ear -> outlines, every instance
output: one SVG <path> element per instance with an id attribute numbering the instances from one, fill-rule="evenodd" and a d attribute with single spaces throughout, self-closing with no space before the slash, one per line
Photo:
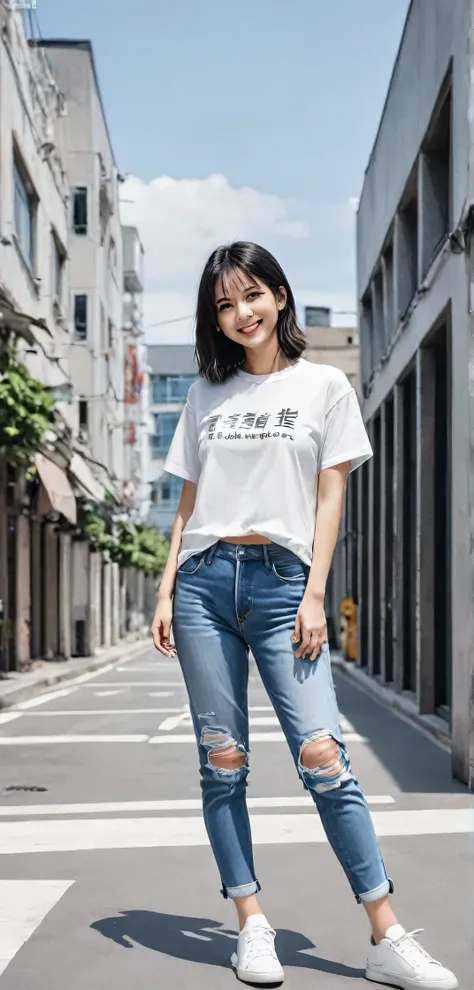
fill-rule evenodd
<path id="1" fill-rule="evenodd" d="M 285 307 L 287 300 L 287 293 L 286 289 L 282 286 L 280 286 L 277 295 L 277 305 L 279 310 L 282 311 Z"/>

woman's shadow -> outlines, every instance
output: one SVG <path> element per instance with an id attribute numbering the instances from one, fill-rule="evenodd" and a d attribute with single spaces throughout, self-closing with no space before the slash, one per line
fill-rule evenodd
<path id="1" fill-rule="evenodd" d="M 204 964 L 229 968 L 231 955 L 236 949 L 237 932 L 227 928 L 212 919 L 165 914 L 152 911 L 132 909 L 120 912 L 117 916 L 101 919 L 92 924 L 91 928 L 125 948 L 134 948 L 134 943 L 179 959 Z M 276 948 L 282 965 L 298 967 L 355 979 L 364 977 L 364 970 L 359 969 L 313 955 L 306 952 L 315 948 L 314 944 L 300 932 L 279 928 L 276 938 Z"/>

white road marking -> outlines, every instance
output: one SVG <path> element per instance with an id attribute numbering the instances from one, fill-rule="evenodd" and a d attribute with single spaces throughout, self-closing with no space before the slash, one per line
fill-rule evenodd
<path id="1" fill-rule="evenodd" d="M 96 697 L 100 697 L 115 696 L 124 692 L 120 689 L 116 690 L 105 690 L 93 692 Z"/>
<path id="2" fill-rule="evenodd" d="M 139 715 L 174 714 L 182 712 L 182 707 L 178 708 L 160 708 L 138 709 L 82 709 L 39 711 L 25 713 L 23 717 L 47 717 L 51 716 L 55 717 L 70 716 L 87 716 L 100 715 L 98 716 L 121 715 L 128 716 Z"/>
<path id="3" fill-rule="evenodd" d="M 0 746 L 29 746 L 63 744 L 98 743 L 131 743 L 148 742 L 149 736 L 145 734 L 115 735 L 107 735 L 67 734 L 65 735 L 44 735 L 0 737 Z"/>
<path id="4" fill-rule="evenodd" d="M 164 691 L 156 691 L 154 692 L 148 692 L 148 696 L 151 697 L 171 697 L 176 693 L 173 691 L 168 692 Z"/>
<path id="5" fill-rule="evenodd" d="M 108 682 L 104 682 L 99 686 L 102 688 L 117 688 L 117 683 L 121 689 L 126 688 L 146 688 L 150 687 L 157 688 L 184 687 L 184 680 L 166 682 L 168 681 L 148 681 Z M 89 687 L 96 687 L 96 685 L 86 685 Z"/>
<path id="6" fill-rule="evenodd" d="M 151 800 L 145 801 L 56 804 L 6 806 L 0 806 L 0 817 L 35 817 L 58 816 L 89 814 L 103 814 L 123 812 L 127 813 L 142 812 L 190 811 L 201 810 L 202 804 L 201 799 L 172 799 L 168 800 Z M 263 809 L 286 807 L 313 807 L 313 801 L 310 795 L 301 795 L 294 797 L 275 797 L 257 798 L 247 797 L 248 808 Z M 369 805 L 391 804 L 395 803 L 395 799 L 388 795 L 365 795 L 365 799 Z"/>
<path id="7" fill-rule="evenodd" d="M 6 713 L 0 713 L 0 724 L 4 724 L 22 717 L 22 713 L 10 712 Z"/>
<path id="8" fill-rule="evenodd" d="M 0 975 L 4 972 L 8 965 L 45 917 L 74 882 L 65 880 L 0 880 Z"/>
<path id="9" fill-rule="evenodd" d="M 203 936 L 193 932 L 184 930 L 180 933 L 194 939 L 201 940 L 209 942 L 213 940 L 207 936 Z"/>
<path id="10" fill-rule="evenodd" d="M 14 706 L 14 711 L 26 711 L 40 706 L 47 703 L 55 701 L 57 699 L 71 695 L 79 688 L 76 687 L 68 687 L 55 691 L 46 693 L 37 697 L 19 703 Z"/>
<path id="11" fill-rule="evenodd" d="M 174 729 L 184 723 L 189 723 L 189 725 L 192 729 L 192 721 L 190 711 L 185 711 L 178 715 L 169 717 L 162 722 L 158 727 L 160 731 L 169 731 Z"/>
<path id="12" fill-rule="evenodd" d="M 126 672 L 135 674 L 136 672 L 155 673 L 163 674 L 169 671 L 175 673 L 177 670 L 176 663 L 168 665 L 164 665 L 160 662 L 145 666 L 119 667 L 115 668 L 117 672 Z"/>
<path id="13" fill-rule="evenodd" d="M 195 743 L 195 738 L 193 733 L 185 734 L 157 736 L 153 736 L 148 740 L 150 744 L 187 743 Z M 250 732 L 249 737 L 251 742 L 282 742 L 286 741 L 283 732 Z M 356 733 L 346 733 L 343 740 L 347 743 L 367 743 L 368 739 Z"/>
<path id="14" fill-rule="evenodd" d="M 112 819 L 45 820 L 0 822 L 0 855 L 25 854 L 30 853 L 129 848 L 150 848 L 184 846 L 208 846 L 208 839 L 203 819 L 199 817 L 159 817 Z M 471 809 L 432 809 L 405 811 L 375 811 L 371 815 L 378 836 L 405 836 L 453 834 L 474 834 L 474 815 Z M 288 815 L 251 815 L 252 838 L 255 844 L 322 843 L 327 841 L 320 819 L 315 813 Z"/>

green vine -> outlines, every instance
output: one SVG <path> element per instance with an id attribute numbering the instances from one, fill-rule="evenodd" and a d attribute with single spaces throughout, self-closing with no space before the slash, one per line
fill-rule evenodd
<path id="1" fill-rule="evenodd" d="M 48 428 L 53 422 L 54 399 L 42 383 L 33 378 L 24 364 L 17 360 L 10 346 L 0 351 L 0 457 L 13 464 L 24 464 L 30 461 L 34 453 L 43 447 Z"/>
<path id="2" fill-rule="evenodd" d="M 111 502 L 98 503 L 83 501 L 80 507 L 79 525 L 89 540 L 93 548 L 107 554 L 111 560 L 123 568 L 134 567 L 146 575 L 157 576 L 162 573 L 168 556 L 169 542 L 152 525 L 132 523 L 128 518 L 117 518 L 114 513 Z"/>

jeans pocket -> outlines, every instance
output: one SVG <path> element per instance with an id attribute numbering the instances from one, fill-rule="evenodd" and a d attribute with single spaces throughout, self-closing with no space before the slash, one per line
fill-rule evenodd
<path id="1" fill-rule="evenodd" d="M 300 560 L 279 560 L 272 563 L 272 568 L 273 572 L 278 579 L 284 583 L 298 581 L 306 581 L 309 570 Z"/>
<path id="2" fill-rule="evenodd" d="M 191 575 L 197 572 L 205 558 L 205 552 L 199 552 L 201 553 L 196 553 L 187 558 L 179 568 L 177 573 Z"/>

